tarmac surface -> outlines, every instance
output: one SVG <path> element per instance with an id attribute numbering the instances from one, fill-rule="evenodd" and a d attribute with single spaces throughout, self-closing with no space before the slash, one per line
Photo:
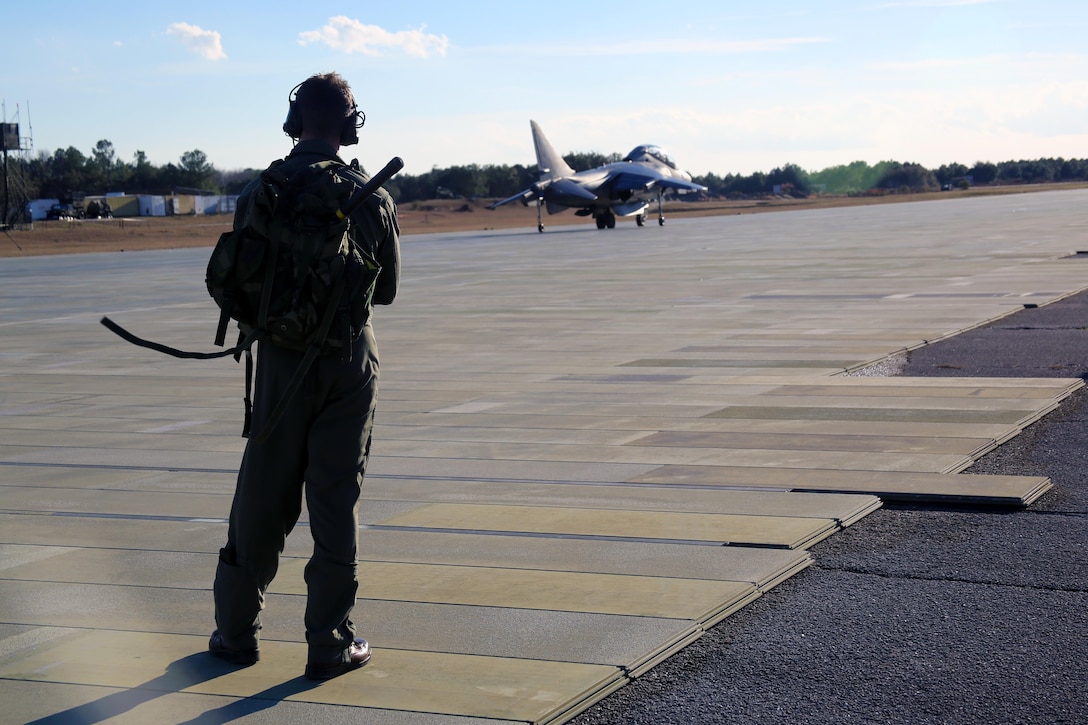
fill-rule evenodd
<path id="1" fill-rule="evenodd" d="M 1050 476 L 1056 487 L 1027 509 L 999 513 L 990 508 L 887 505 L 858 524 L 811 549 L 817 563 L 708 632 L 703 638 L 573 720 L 577 725 L 632 723 L 1004 723 L 1071 724 L 1088 722 L 1088 518 L 1088 393 L 1082 388 L 1058 409 L 966 470 L 973 473 Z M 912 351 L 878 367 L 881 374 L 945 377 L 1088 377 L 1088 293 L 1080 293 L 1041 308 L 1027 309 L 994 323 Z"/>
<path id="2" fill-rule="evenodd" d="M 311 545 L 303 522 L 291 536 L 266 609 L 260 664 L 230 668 L 205 652 L 211 621 L 210 585 L 241 451 L 242 370 L 231 361 L 179 361 L 127 345 L 96 324 L 103 314 L 147 337 L 188 349 L 209 350 L 217 313 L 201 282 L 207 249 L 29 258 L 0 265 L 0 722 L 353 722 L 443 725 L 575 722 L 1084 722 L 1085 537 L 1083 328 L 1088 190 L 734 217 L 671 220 L 665 227 L 435 234 L 406 237 L 402 297 L 376 314 L 383 371 L 374 449 L 360 506 L 360 625 L 376 651 L 367 667 L 318 686 L 303 679 L 302 572 Z"/>

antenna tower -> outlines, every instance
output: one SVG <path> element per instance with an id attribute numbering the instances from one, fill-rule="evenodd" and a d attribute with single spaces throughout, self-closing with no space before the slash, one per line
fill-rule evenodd
<path id="1" fill-rule="evenodd" d="M 31 220 L 28 206 L 30 195 L 27 173 L 33 150 L 32 139 L 32 128 L 29 121 L 29 102 L 27 106 L 27 131 L 25 135 L 20 133 L 20 110 L 17 103 L 14 115 L 9 119 L 6 109 L 6 102 L 0 105 L 0 153 L 2 153 L 2 199 L 0 199 L 0 228 L 6 229 L 30 224 Z"/>

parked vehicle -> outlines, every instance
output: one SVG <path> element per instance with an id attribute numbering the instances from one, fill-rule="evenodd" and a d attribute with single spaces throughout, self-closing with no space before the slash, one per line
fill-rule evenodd
<path id="1" fill-rule="evenodd" d="M 51 206 L 46 215 L 46 220 L 62 220 L 81 219 L 85 217 L 85 213 L 83 209 L 77 209 L 73 204 L 67 203 L 59 203 Z"/>
<path id="2" fill-rule="evenodd" d="M 60 197 L 57 204 L 53 204 L 47 212 L 46 218 L 50 220 L 71 219 L 82 219 L 86 217 L 84 203 L 86 196 L 84 192 L 70 192 L 67 195 Z"/>
<path id="3" fill-rule="evenodd" d="M 112 211 L 109 202 L 92 199 L 86 206 L 86 218 L 90 219 L 107 218 L 112 218 Z"/>

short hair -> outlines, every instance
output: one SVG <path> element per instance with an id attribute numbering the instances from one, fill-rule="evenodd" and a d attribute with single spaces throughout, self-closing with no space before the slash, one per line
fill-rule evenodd
<path id="1" fill-rule="evenodd" d="M 318 134 L 338 136 L 344 124 L 344 120 L 355 114 L 356 106 L 352 92 L 346 80 L 335 72 L 312 75 L 298 87 L 295 99 L 303 128 Z"/>

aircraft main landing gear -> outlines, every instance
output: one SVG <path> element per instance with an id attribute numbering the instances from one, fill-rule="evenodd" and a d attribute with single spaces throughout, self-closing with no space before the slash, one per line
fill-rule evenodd
<path id="1" fill-rule="evenodd" d="M 645 225 L 646 217 L 645 213 L 641 213 L 636 216 L 636 222 L 637 226 L 641 227 Z"/>
<path id="2" fill-rule="evenodd" d="M 616 224 L 616 219 L 614 214 L 609 210 L 599 213 L 595 218 L 597 229 L 614 228 Z"/>

